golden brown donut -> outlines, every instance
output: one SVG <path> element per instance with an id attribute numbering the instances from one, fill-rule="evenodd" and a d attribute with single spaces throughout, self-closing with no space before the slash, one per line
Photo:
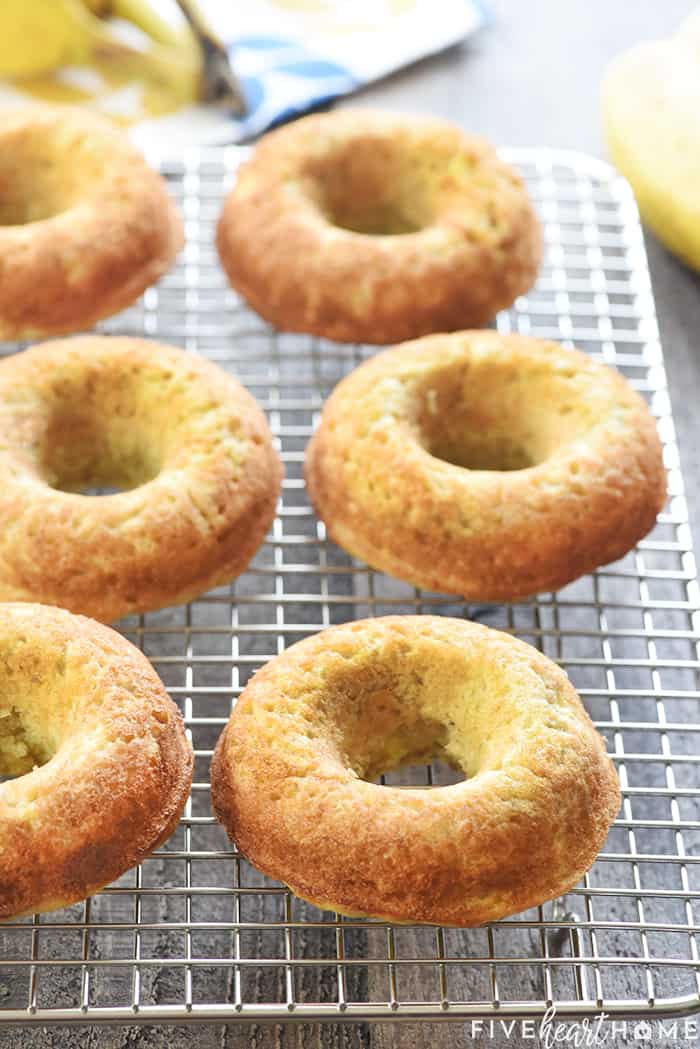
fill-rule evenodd
<path id="1" fill-rule="evenodd" d="M 32 105 L 17 109 L 3 109 L 0 127 L 0 339 L 23 339 L 88 329 L 93 323 L 126 307 L 169 269 L 183 241 L 182 223 L 161 176 L 149 168 L 141 154 L 111 122 L 85 110 L 66 106 Z"/>
<path id="2" fill-rule="evenodd" d="M 572 888 L 593 863 L 620 805 L 619 783 L 603 743 L 563 671 L 530 646 L 510 636 L 464 620 L 426 616 L 397 616 L 345 624 L 305 639 L 268 663 L 245 688 L 217 745 L 212 766 L 212 795 L 215 812 L 243 854 L 266 874 L 280 880 L 315 905 L 344 914 L 467 926 L 482 924 L 537 905 Z M 436 755 L 465 772 L 465 781 L 431 790 L 379 786 L 370 781 L 391 768 L 429 760 Z"/>
<path id="3" fill-rule="evenodd" d="M 245 389 L 233 377 L 201 357 L 158 343 L 129 338 L 82 336 L 43 344 L 0 361 L 0 600 L 40 600 L 109 621 L 131 612 L 141 612 L 184 601 L 241 573 L 257 549 L 273 519 L 282 471 L 263 413 Z M 94 497 L 80 493 L 93 486 L 117 486 L 124 491 Z"/>
<path id="4" fill-rule="evenodd" d="M 142 860 L 172 833 L 187 798 L 192 778 L 193 756 L 179 713 L 147 659 L 119 634 L 93 621 L 57 608 L 31 604 L 0 604 L 0 773 L 17 777 L 0 784 L 0 914 L 2 918 L 63 907 L 93 893 Z"/>
<path id="5" fill-rule="evenodd" d="M 430 118 L 348 109 L 301 119 L 265 136 L 242 168 L 224 206 L 217 232 L 218 251 L 230 282 L 262 317 L 281 329 L 308 332 L 342 341 L 390 343 L 432 332 L 485 324 L 534 283 L 541 255 L 540 228 L 520 177 L 499 159 L 491 146 L 447 123 Z"/>
<path id="6" fill-rule="evenodd" d="M 338 385 L 324 406 L 320 425 L 306 451 L 305 477 L 309 495 L 331 538 L 352 555 L 389 574 L 423 588 L 486 601 L 512 600 L 560 587 L 597 567 L 620 558 L 653 527 L 666 493 L 662 449 L 653 419 L 644 401 L 620 374 L 571 349 L 537 339 L 484 331 L 431 336 L 385 351 L 359 367 Z"/>

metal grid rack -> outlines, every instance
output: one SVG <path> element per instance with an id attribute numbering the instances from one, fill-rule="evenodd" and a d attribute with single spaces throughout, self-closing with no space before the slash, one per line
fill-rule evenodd
<path id="1" fill-rule="evenodd" d="M 204 354 L 238 376 L 266 408 L 287 473 L 278 515 L 265 545 L 241 579 L 183 606 L 125 621 L 121 629 L 148 654 L 186 718 L 196 752 L 195 784 L 179 829 L 159 852 L 98 895 L 63 911 L 0 926 L 0 1018 L 5 1021 L 148 1022 L 199 1020 L 429 1020 L 541 1014 L 554 1001 L 560 1016 L 605 1012 L 638 1016 L 700 1009 L 700 977 L 695 910 L 700 897 L 700 765 L 698 699 L 698 588 L 641 230 L 630 191 L 605 165 L 583 156 L 542 150 L 509 150 L 505 156 L 523 171 L 543 219 L 548 255 L 535 289 L 498 318 L 498 328 L 563 340 L 620 369 L 649 399 L 664 441 L 671 496 L 654 532 L 623 560 L 554 593 L 512 606 L 471 607 L 453 598 L 418 591 L 359 565 L 330 543 L 306 500 L 302 475 L 303 452 L 324 398 L 336 382 L 373 350 L 273 332 L 228 290 L 213 247 L 213 223 L 240 155 L 238 151 L 193 153 L 164 169 L 186 218 L 187 246 L 175 269 L 136 306 L 103 326 L 107 331 L 150 336 Z M 256 668 L 299 638 L 337 622 L 392 612 L 424 612 L 471 617 L 516 633 L 562 664 L 581 693 L 617 764 L 624 795 L 622 812 L 596 865 L 568 898 L 479 930 L 415 927 L 345 919 L 316 910 L 260 874 L 235 853 L 211 815 L 207 773 L 211 751 L 236 696 Z M 386 777 L 394 782 L 441 783 L 446 770 L 437 766 Z"/>

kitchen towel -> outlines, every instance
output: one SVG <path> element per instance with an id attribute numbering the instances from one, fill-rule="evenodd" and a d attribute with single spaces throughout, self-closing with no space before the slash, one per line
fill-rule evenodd
<path id="1" fill-rule="evenodd" d="M 243 120 L 231 119 L 210 108 L 195 107 L 139 125 L 133 132 L 143 146 L 176 148 L 180 144 L 238 142 L 249 140 L 273 125 L 353 91 L 396 70 L 467 38 L 486 21 L 486 11 L 479 0 L 256 0 L 242 4 L 220 0 L 199 0 L 201 9 L 216 33 L 227 44 L 236 73 L 241 79 L 249 109 Z"/>

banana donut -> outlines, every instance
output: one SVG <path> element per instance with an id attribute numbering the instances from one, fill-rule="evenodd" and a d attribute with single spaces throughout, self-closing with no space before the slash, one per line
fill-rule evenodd
<path id="1" fill-rule="evenodd" d="M 66 106 L 34 105 L 3 111 L 0 133 L 0 339 L 25 339 L 87 329 L 100 319 L 124 309 L 169 268 L 183 242 L 183 225 L 161 176 L 149 168 L 138 151 L 110 121 L 81 109 Z"/>
<path id="2" fill-rule="evenodd" d="M 315 905 L 347 915 L 465 926 L 479 925 L 540 904 L 571 889 L 593 863 L 620 805 L 619 784 L 604 744 L 563 671 L 530 646 L 510 636 L 464 620 L 427 616 L 398 616 L 355 622 L 335 627 L 297 643 L 258 672 L 244 690 L 217 745 L 212 766 L 212 795 L 215 812 L 242 853 L 257 867 Z M 433 789 L 384 787 L 370 781 L 391 768 L 429 760 L 437 755 L 465 773 L 465 781 Z"/>
<path id="3" fill-rule="evenodd" d="M 378 354 L 341 381 L 324 406 L 320 425 L 307 449 L 305 471 L 308 493 L 331 538 L 354 556 L 391 575 L 424 589 L 459 594 L 470 600 L 507 601 L 558 588 L 599 566 L 620 558 L 652 528 L 665 500 L 666 484 L 660 440 L 647 405 L 621 375 L 578 352 L 532 338 L 481 331 L 427 337 Z"/>
<path id="4" fill-rule="evenodd" d="M 242 168 L 224 206 L 217 232 L 218 252 L 231 284 L 263 318 L 282 330 L 301 331 L 343 341 L 389 344 L 428 333 L 484 325 L 534 283 L 541 256 L 541 230 L 521 179 L 486 142 L 469 137 L 456 127 L 435 119 L 361 110 L 343 110 L 302 119 L 266 135 Z"/>
<path id="5" fill-rule="evenodd" d="M 44 343 L 0 362 L 0 600 L 32 600 L 58 605 L 108 622 L 128 613 L 142 612 L 182 602 L 241 573 L 262 541 L 273 518 L 282 472 L 263 413 L 249 394 L 234 378 L 200 356 L 145 340 L 100 336 L 84 336 Z M 81 493 L 94 486 L 115 486 L 124 490 L 96 497 Z"/>
<path id="6" fill-rule="evenodd" d="M 0 604 L 0 774 L 17 777 L 0 784 L 0 914 L 2 918 L 63 907 L 94 893 L 140 861 L 172 834 L 188 795 L 192 779 L 193 755 L 178 711 L 145 656 L 115 631 L 65 610 L 33 604 Z"/>

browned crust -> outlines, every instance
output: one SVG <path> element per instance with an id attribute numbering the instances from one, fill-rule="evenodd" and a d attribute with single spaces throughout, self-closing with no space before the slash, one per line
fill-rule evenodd
<path id="1" fill-rule="evenodd" d="M 70 207 L 55 216 L 24 225 L 0 227 L 0 339 L 24 339 L 84 330 L 127 306 L 169 269 L 183 242 L 183 224 L 161 176 L 148 167 L 142 155 L 114 125 L 96 115 L 73 107 L 32 106 L 3 114 L 0 147 L 6 157 L 35 139 L 60 138 L 54 160 L 75 183 Z"/>
<path id="2" fill-rule="evenodd" d="M 541 236 L 538 222 L 520 178 L 504 164 L 486 142 L 466 136 L 456 127 L 437 120 L 377 112 L 346 110 L 310 116 L 266 135 L 242 169 L 224 205 L 217 232 L 217 248 L 231 284 L 261 316 L 282 330 L 303 331 L 342 341 L 391 343 L 429 333 L 485 324 L 534 283 L 541 258 Z M 380 170 L 385 146 L 396 142 L 407 144 L 424 163 L 438 206 L 433 223 L 419 233 L 400 236 L 367 236 L 332 226 L 315 203 L 313 186 L 340 148 L 371 151 Z M 436 171 L 428 166 L 434 155 Z"/>
<path id="3" fill-rule="evenodd" d="M 183 602 L 212 587 L 231 580 L 243 571 L 263 540 L 274 514 L 283 471 L 264 416 L 252 397 L 233 377 L 201 357 L 146 340 L 86 335 L 43 344 L 0 362 L 0 582 L 0 600 L 40 600 L 108 622 L 121 616 Z M 45 443 L 70 448 L 74 430 L 85 417 L 108 421 L 111 413 L 119 413 L 122 425 L 142 427 L 144 445 L 164 445 L 162 468 L 154 479 L 131 490 L 97 498 L 55 490 L 42 460 Z M 56 404 L 63 406 L 61 418 L 54 420 Z M 128 382 L 134 397 L 122 395 Z"/>
<path id="4" fill-rule="evenodd" d="M 594 861 L 621 803 L 617 778 L 602 741 L 565 674 L 536 650 L 512 637 L 467 621 L 429 616 L 405 616 L 355 622 L 332 628 L 292 646 L 264 667 L 244 690 L 216 747 L 211 773 L 213 810 L 241 851 L 263 872 L 288 884 L 298 894 L 336 912 L 398 920 L 473 926 L 538 905 L 572 888 Z M 418 675 L 426 702 L 439 701 L 447 688 L 454 699 L 443 710 L 453 723 L 465 715 L 459 684 L 478 676 L 481 726 L 466 712 L 466 728 L 488 739 L 491 757 L 463 783 L 433 791 L 385 789 L 358 778 L 344 733 L 368 695 L 401 695 L 401 682 L 412 674 Z"/>
<path id="5" fill-rule="evenodd" d="M 309 497 L 335 542 L 374 567 L 420 587 L 487 601 L 513 600 L 561 586 L 626 554 L 653 526 L 666 498 L 666 479 L 659 436 L 647 405 L 622 376 L 576 351 L 536 339 L 485 332 L 466 332 L 453 335 L 428 337 L 379 354 L 342 380 L 326 403 L 319 428 L 306 450 L 305 476 Z M 491 382 L 484 360 L 492 362 L 493 382 L 520 381 L 527 396 L 529 377 L 539 384 L 532 398 L 535 429 L 565 407 L 569 421 L 584 410 L 589 421 L 539 466 L 510 472 L 466 470 L 435 458 L 426 451 L 409 415 L 413 394 L 449 363 L 468 368 L 481 360 L 480 381 Z M 385 389 L 395 379 L 403 398 L 388 410 Z M 490 425 L 487 418 L 475 420 L 475 426 Z"/>
<path id="6" fill-rule="evenodd" d="M 60 908 L 88 896 L 138 863 L 172 833 L 187 798 L 192 780 L 193 757 L 180 714 L 146 658 L 121 636 L 105 626 L 56 608 L 29 604 L 0 604 L 0 649 L 4 673 L 15 688 L 39 689 L 61 743 L 54 757 L 35 771 L 0 785 L 0 917 Z M 5 681 L 2 699 L 8 700 Z"/>

